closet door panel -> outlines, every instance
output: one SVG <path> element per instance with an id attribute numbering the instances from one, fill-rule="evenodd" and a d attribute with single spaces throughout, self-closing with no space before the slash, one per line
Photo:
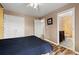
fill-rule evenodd
<path id="1" fill-rule="evenodd" d="M 4 15 L 4 38 L 12 38 L 24 36 L 24 18 L 22 17 L 14 16 L 8 15 Z"/>

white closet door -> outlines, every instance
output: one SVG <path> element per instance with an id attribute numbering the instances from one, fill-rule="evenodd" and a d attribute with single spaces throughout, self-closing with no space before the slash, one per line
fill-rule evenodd
<path id="1" fill-rule="evenodd" d="M 44 34 L 44 28 L 45 24 L 44 26 L 44 20 L 43 22 L 40 20 L 35 20 L 34 24 L 35 22 L 35 34 L 38 38 L 39 36 L 41 39 Z"/>
<path id="2" fill-rule="evenodd" d="M 12 38 L 24 36 L 24 18 L 22 17 L 14 16 L 10 15 L 6 15 L 5 13 L 4 18 L 4 38 Z"/>

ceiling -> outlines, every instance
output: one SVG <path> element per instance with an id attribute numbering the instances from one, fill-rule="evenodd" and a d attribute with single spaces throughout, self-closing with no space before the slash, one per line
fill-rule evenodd
<path id="1" fill-rule="evenodd" d="M 19 13 L 25 15 L 31 16 L 40 17 L 44 16 L 51 12 L 52 12 L 57 9 L 64 6 L 65 5 L 67 4 L 65 3 L 40 3 L 39 6 L 39 10 L 32 8 L 34 7 L 28 6 L 26 6 L 30 3 L 2 3 L 3 6 L 5 10 L 6 10 Z"/>

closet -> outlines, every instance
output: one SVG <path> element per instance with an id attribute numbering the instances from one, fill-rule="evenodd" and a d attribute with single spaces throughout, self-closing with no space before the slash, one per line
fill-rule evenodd
<path id="1" fill-rule="evenodd" d="M 24 17 L 15 16 L 11 15 L 4 14 L 4 38 L 11 38 L 20 37 L 24 36 L 24 23 L 25 25 L 24 21 Z"/>

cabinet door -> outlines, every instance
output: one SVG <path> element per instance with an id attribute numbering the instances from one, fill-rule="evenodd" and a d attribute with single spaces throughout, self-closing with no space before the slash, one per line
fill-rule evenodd
<path id="1" fill-rule="evenodd" d="M 0 39 L 4 38 L 3 37 L 3 22 L 4 24 L 3 19 L 3 8 L 0 8 Z"/>

